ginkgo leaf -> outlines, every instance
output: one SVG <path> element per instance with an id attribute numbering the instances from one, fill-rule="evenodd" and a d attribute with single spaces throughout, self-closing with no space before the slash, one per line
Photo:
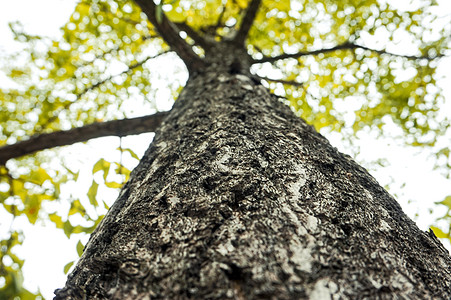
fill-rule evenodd
<path id="1" fill-rule="evenodd" d="M 64 266 L 63 270 L 64 274 L 68 274 L 69 271 L 74 264 L 76 262 L 72 261 L 68 263 Z"/>
<path id="2" fill-rule="evenodd" d="M 92 173 L 94 174 L 99 171 L 103 171 L 103 177 L 106 181 L 111 163 L 102 158 L 94 165 Z"/>
<path id="3" fill-rule="evenodd" d="M 96 200 L 97 194 L 98 189 L 99 185 L 95 180 L 93 180 L 91 185 L 88 191 L 87 195 L 89 199 L 89 202 L 96 207 L 98 206 L 98 201 Z"/>
<path id="4" fill-rule="evenodd" d="M 77 250 L 77 253 L 80 258 L 82 254 L 83 254 L 84 246 L 81 242 L 82 241 L 78 241 L 76 246 Z"/>

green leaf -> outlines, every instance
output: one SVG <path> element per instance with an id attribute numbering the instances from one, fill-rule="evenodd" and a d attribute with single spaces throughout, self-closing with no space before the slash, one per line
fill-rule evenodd
<path id="1" fill-rule="evenodd" d="M 166 12 L 166 15 L 170 21 L 177 23 L 180 22 L 184 22 L 186 20 L 186 16 L 182 13 L 177 12 L 175 9 L 170 10 L 172 11 Z"/>
<path id="2" fill-rule="evenodd" d="M 36 171 L 32 171 L 28 179 L 29 180 L 32 182 L 36 184 L 41 185 L 47 180 L 53 181 L 52 180 L 52 179 L 48 174 L 46 170 L 40 167 Z"/>
<path id="3" fill-rule="evenodd" d="M 80 242 L 82 241 L 78 241 L 76 248 L 77 248 L 77 252 L 79 257 L 81 257 L 82 253 L 83 255 L 84 245 Z"/>
<path id="4" fill-rule="evenodd" d="M 86 214 L 86 210 L 85 209 L 79 200 L 74 200 L 73 202 L 72 200 L 71 206 L 69 211 L 68 216 L 73 215 L 77 213 L 78 213 L 83 216 Z"/>
<path id="5" fill-rule="evenodd" d="M 87 195 L 89 199 L 90 203 L 96 207 L 98 206 L 98 202 L 96 199 L 96 197 L 98 189 L 99 184 L 96 183 L 94 179 L 92 182 L 92 184 L 88 191 Z"/>
<path id="6" fill-rule="evenodd" d="M 72 266 L 74 265 L 75 261 L 71 261 L 73 262 L 70 262 L 65 265 L 63 271 L 64 269 L 64 274 L 67 274 Z"/>
<path id="7" fill-rule="evenodd" d="M 451 195 L 446 197 L 445 198 L 445 199 L 439 202 L 436 202 L 436 204 L 440 204 L 445 206 L 449 208 L 450 210 L 451 208 Z"/>
<path id="8" fill-rule="evenodd" d="M 96 163 L 93 168 L 93 169 L 92 173 L 94 174 L 99 171 L 103 171 L 103 177 L 105 181 L 106 181 L 111 163 L 107 161 L 102 158 L 98 161 Z"/>
<path id="9" fill-rule="evenodd" d="M 74 228 L 68 219 L 67 221 L 63 223 L 63 229 L 65 234 L 69 239 L 74 230 Z"/>
<path id="10" fill-rule="evenodd" d="M 64 224 L 64 222 L 63 222 L 61 217 L 55 214 L 49 214 L 49 218 L 54 224 L 55 222 L 56 227 L 59 228 L 63 228 Z"/>

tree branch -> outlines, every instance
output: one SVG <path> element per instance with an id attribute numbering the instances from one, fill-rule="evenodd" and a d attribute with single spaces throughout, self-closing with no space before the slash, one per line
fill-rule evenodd
<path id="1" fill-rule="evenodd" d="M 120 46 L 115 46 L 115 47 L 101 53 L 102 54 L 97 55 L 92 59 L 79 64 L 77 64 L 73 65 L 77 68 L 80 68 L 91 64 L 96 61 L 96 60 L 105 58 L 106 55 L 114 52 L 118 52 L 121 48 Z M 141 40 L 143 41 L 150 40 L 156 38 L 160 38 L 160 36 L 156 34 L 149 34 L 151 35 L 142 36 Z M 162 54 L 168 53 L 170 51 L 166 51 L 156 55 L 155 57 L 151 57 L 147 58 L 146 59 L 143 63 L 152 58 L 155 58 Z"/>
<path id="2" fill-rule="evenodd" d="M 125 70 L 120 73 L 114 75 L 110 75 L 110 76 L 92 85 L 85 88 L 81 91 L 76 94 L 76 98 L 74 101 L 66 103 L 59 111 L 54 111 L 53 116 L 49 118 L 43 126 L 41 130 L 46 129 L 51 123 L 57 119 L 60 112 L 67 109 L 74 103 L 80 99 L 84 94 L 97 88 L 107 82 L 120 75 L 128 73 L 134 69 L 141 66 L 145 63 L 151 59 L 153 59 L 165 54 L 171 52 L 170 50 L 161 52 L 153 56 L 149 56 L 142 60 L 135 63 L 131 65 Z"/>
<path id="3" fill-rule="evenodd" d="M 443 56 L 441 55 L 435 57 L 423 56 L 412 56 L 392 53 L 384 50 L 380 50 L 372 49 L 362 45 L 355 44 L 350 42 L 345 43 L 341 44 L 331 48 L 319 49 L 318 50 L 301 52 L 290 54 L 284 54 L 272 57 L 265 57 L 261 59 L 255 59 L 251 62 L 252 64 L 269 62 L 272 63 L 276 61 L 291 58 L 297 58 L 310 55 L 318 55 L 318 54 L 331 52 L 339 50 L 348 50 L 361 49 L 366 50 L 380 54 L 385 54 L 397 57 L 401 57 L 413 60 L 423 59 L 432 60 Z"/>
<path id="4" fill-rule="evenodd" d="M 240 27 L 236 35 L 233 40 L 236 43 L 240 45 L 244 46 L 249 31 L 254 21 L 260 5 L 261 1 L 262 0 L 251 0 L 251 2 L 248 7 L 244 16 Z"/>
<path id="5" fill-rule="evenodd" d="M 223 22 L 222 20 L 224 16 L 226 11 L 227 3 L 229 1 L 227 1 L 223 4 L 221 12 L 219 16 L 215 25 L 211 27 L 212 32 L 214 32 L 216 36 L 216 33 L 216 32 L 219 27 L 223 26 Z"/>
<path id="6" fill-rule="evenodd" d="M 163 11 L 157 11 L 157 5 L 151 0 L 135 0 L 135 1 L 146 15 L 150 22 L 153 24 L 160 35 L 177 55 L 184 61 L 190 73 L 200 69 L 204 68 L 204 61 L 192 50 L 191 46 L 184 41 L 179 35 L 179 30 L 172 22 L 168 20 Z"/>
<path id="7" fill-rule="evenodd" d="M 186 32 L 190 38 L 192 38 L 196 44 L 207 50 L 212 46 L 207 40 L 186 23 L 184 22 L 178 22 L 174 24 L 181 30 Z"/>
<path id="8" fill-rule="evenodd" d="M 149 56 L 140 61 L 136 62 L 133 64 L 128 66 L 128 68 L 120 73 L 113 75 L 110 76 L 105 79 L 98 82 L 86 88 L 77 94 L 77 98 L 78 100 L 81 96 L 90 91 L 109 81 L 115 77 L 128 73 L 134 69 L 141 66 L 145 63 L 150 60 L 171 52 L 169 49 L 168 51 L 164 51 L 157 54 L 153 56 Z"/>
<path id="9" fill-rule="evenodd" d="M 257 75 L 257 76 L 259 79 L 269 81 L 276 82 L 284 84 L 291 85 L 299 87 L 301 87 L 305 84 L 295 81 L 279 79 L 273 79 L 266 77 L 262 77 Z"/>
<path id="10" fill-rule="evenodd" d="M 109 121 L 90 124 L 82 127 L 75 128 L 68 130 L 42 134 L 29 138 L 28 140 L 20 141 L 14 144 L 0 147 L 0 165 L 4 165 L 9 159 L 16 158 L 42 150 L 60 146 L 65 146 L 95 138 L 107 136 L 120 136 L 118 137 L 155 131 L 161 123 L 164 118 L 168 115 L 168 112 L 161 112 L 147 116 L 135 118 Z"/>

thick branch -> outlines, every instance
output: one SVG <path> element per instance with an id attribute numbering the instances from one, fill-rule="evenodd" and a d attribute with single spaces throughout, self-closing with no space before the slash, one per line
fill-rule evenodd
<path id="1" fill-rule="evenodd" d="M 151 0 L 134 0 L 140 6 L 141 10 L 145 13 L 149 20 L 155 27 L 161 36 L 171 48 L 171 49 L 177 53 L 179 57 L 183 60 L 190 72 L 204 68 L 204 62 L 192 49 L 190 45 L 188 44 L 180 37 L 178 28 L 170 21 L 167 18 L 162 11 L 157 12 L 157 5 Z"/>
<path id="2" fill-rule="evenodd" d="M 245 16 L 244 16 L 240 27 L 235 37 L 234 38 L 234 42 L 240 45 L 244 45 L 246 39 L 248 35 L 248 33 L 252 25 L 253 24 L 257 13 L 261 2 L 261 0 L 252 0 L 247 9 L 246 12 Z"/>
<path id="3" fill-rule="evenodd" d="M 63 131 L 58 131 L 50 133 L 37 135 L 27 140 L 21 141 L 14 144 L 0 147 L 0 165 L 4 165 L 9 159 L 16 158 L 42 150 L 60 146 L 65 146 L 95 138 L 107 136 L 124 136 L 149 132 L 155 131 L 168 113 L 166 112 L 161 112 L 151 115 L 142 117 L 95 123 L 81 127 Z"/>
<path id="4" fill-rule="evenodd" d="M 365 46 L 360 45 L 349 42 L 344 43 L 331 48 L 320 49 L 312 51 L 307 51 L 303 52 L 303 51 L 291 54 L 284 54 L 272 57 L 265 57 L 261 59 L 254 59 L 252 62 L 253 64 L 258 63 L 263 63 L 268 62 L 272 63 L 276 61 L 291 58 L 297 58 L 310 55 L 318 55 L 318 54 L 331 52 L 339 50 L 346 50 L 361 49 L 371 51 L 380 54 L 385 54 L 393 56 L 406 58 L 412 60 L 423 59 L 432 60 L 442 56 L 431 57 L 427 56 L 412 56 L 392 53 L 384 50 L 378 50 L 369 48 Z"/>

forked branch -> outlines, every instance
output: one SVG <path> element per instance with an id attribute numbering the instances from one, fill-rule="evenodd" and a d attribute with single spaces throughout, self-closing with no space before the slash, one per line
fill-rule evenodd
<path id="1" fill-rule="evenodd" d="M 69 145 L 95 138 L 109 136 L 119 136 L 119 137 L 155 131 L 161 123 L 163 119 L 167 116 L 168 112 L 161 112 L 151 115 L 142 117 L 102 122 L 90 124 L 85 126 L 68 130 L 42 134 L 32 137 L 27 140 L 21 141 L 14 144 L 0 147 L 0 165 L 4 165 L 9 159 L 16 158 L 42 150 L 56 147 Z"/>
<path id="2" fill-rule="evenodd" d="M 151 23 L 153 24 L 160 35 L 177 55 L 183 60 L 190 72 L 204 68 L 204 62 L 193 50 L 189 44 L 179 36 L 180 31 L 166 16 L 160 6 L 157 10 L 157 5 L 151 0 L 134 0 L 141 8 L 141 9 L 146 15 Z"/>
<path id="3" fill-rule="evenodd" d="M 437 58 L 442 57 L 442 54 L 434 57 L 426 56 L 414 56 L 398 54 L 392 53 L 385 50 L 380 50 L 372 49 L 368 47 L 349 42 L 341 44 L 334 47 L 315 50 L 313 51 L 303 51 L 291 54 L 282 54 L 277 56 L 271 57 L 264 57 L 260 59 L 253 59 L 252 64 L 269 62 L 272 63 L 281 60 L 291 58 L 299 58 L 304 56 L 315 55 L 327 53 L 339 50 L 350 50 L 359 49 L 366 50 L 380 54 L 384 54 L 393 56 L 406 58 L 410 60 L 416 60 L 421 59 L 432 60 Z"/>

